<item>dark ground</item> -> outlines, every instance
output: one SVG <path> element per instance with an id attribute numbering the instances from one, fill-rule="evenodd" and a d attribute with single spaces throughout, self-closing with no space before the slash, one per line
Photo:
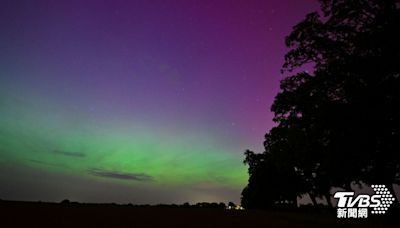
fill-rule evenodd
<path id="1" fill-rule="evenodd" d="M 337 219 L 335 213 L 308 212 L 304 211 L 300 212 L 290 212 L 258 211 L 246 210 L 242 211 L 219 209 L 188 208 L 157 207 L 153 206 L 149 207 L 123 206 L 108 204 L 77 204 L 71 203 L 67 204 L 28 202 L 0 201 L 0 227 L 325 227 L 400 227 L 395 219 L 389 219 L 384 215 L 380 215 L 365 219 Z"/>

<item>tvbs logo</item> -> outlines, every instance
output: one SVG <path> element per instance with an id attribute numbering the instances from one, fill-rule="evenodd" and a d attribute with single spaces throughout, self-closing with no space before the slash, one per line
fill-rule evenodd
<path id="1" fill-rule="evenodd" d="M 371 209 L 371 214 L 385 214 L 389 207 L 396 200 L 386 187 L 385 185 L 371 185 L 371 186 L 375 193 L 372 196 L 368 195 L 359 195 L 356 197 L 354 197 L 354 192 L 335 192 L 334 198 L 338 198 L 337 218 L 368 218 L 368 209 Z"/>

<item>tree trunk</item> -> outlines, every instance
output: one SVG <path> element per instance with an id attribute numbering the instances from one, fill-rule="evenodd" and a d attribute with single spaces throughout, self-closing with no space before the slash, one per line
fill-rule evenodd
<path id="1" fill-rule="evenodd" d="M 329 208 L 333 208 L 333 206 L 331 200 L 331 195 L 329 192 L 324 195 L 325 197 Z"/>
<path id="2" fill-rule="evenodd" d="M 292 206 L 293 208 L 297 208 L 297 196 L 295 195 L 294 194 L 292 202 Z"/>
<path id="3" fill-rule="evenodd" d="M 308 193 L 311 200 L 314 206 L 317 206 L 317 203 L 315 195 L 311 193 Z"/>
<path id="4" fill-rule="evenodd" d="M 385 185 L 394 197 L 397 201 L 396 192 L 395 191 L 392 183 L 386 183 Z"/>

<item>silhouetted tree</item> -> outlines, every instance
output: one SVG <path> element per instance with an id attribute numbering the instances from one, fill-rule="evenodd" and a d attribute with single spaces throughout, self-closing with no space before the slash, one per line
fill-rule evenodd
<path id="1" fill-rule="evenodd" d="M 284 72 L 301 71 L 282 80 L 280 93 L 276 97 L 271 109 L 275 114 L 274 120 L 278 125 L 266 135 L 265 152 L 261 154 L 245 153 L 245 163 L 249 165 L 249 184 L 242 192 L 242 204 L 254 201 L 251 197 L 262 198 L 271 193 L 270 187 L 280 183 L 277 189 L 290 188 L 289 184 L 281 183 L 277 179 L 287 179 L 294 182 L 292 190 L 298 195 L 308 192 L 315 204 L 315 197 L 324 196 L 330 204 L 330 189 L 334 187 L 351 188 L 351 183 L 383 183 L 392 189 L 392 184 L 400 182 L 400 104 L 400 4 L 394 0 L 383 1 L 373 0 L 320 0 L 322 16 L 316 12 L 308 14 L 304 20 L 295 26 L 292 32 L 286 39 L 286 45 L 291 49 L 285 56 Z M 313 69 L 311 73 L 304 71 L 311 64 Z M 274 195 L 272 201 L 281 199 L 279 195 Z M 273 175 L 272 168 L 284 172 L 277 172 Z"/>
<path id="2" fill-rule="evenodd" d="M 69 204 L 70 202 L 70 200 L 66 199 L 65 199 L 61 201 L 61 204 Z"/>
<path id="3" fill-rule="evenodd" d="M 249 172 L 250 176 L 248 186 L 242 191 L 242 201 L 241 203 L 244 208 L 253 209 L 258 209 L 269 208 L 279 206 L 297 206 L 297 201 L 296 199 L 300 190 L 299 179 L 292 166 L 278 166 L 280 158 L 271 153 L 267 152 L 261 154 L 257 154 L 249 150 L 245 152 L 246 156 L 244 163 L 249 165 Z M 269 135 L 267 134 L 266 138 L 268 139 Z"/>
<path id="4" fill-rule="evenodd" d="M 185 202 L 182 206 L 186 208 L 190 207 L 190 204 L 187 202 Z"/>

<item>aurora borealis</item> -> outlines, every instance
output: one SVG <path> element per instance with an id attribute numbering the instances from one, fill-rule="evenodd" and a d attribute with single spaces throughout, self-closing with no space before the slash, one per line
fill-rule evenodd
<path id="1" fill-rule="evenodd" d="M 65 199 L 84 202 L 157 203 L 175 203 L 209 201 L 239 201 L 241 191 L 247 181 L 247 169 L 242 163 L 244 149 L 262 150 L 263 136 L 272 125 L 272 115 L 269 108 L 279 88 L 280 70 L 285 52 L 284 38 L 290 31 L 292 26 L 318 5 L 310 1 L 120 1 L 4 1 L 0 2 L 0 199 L 58 201 Z"/>

